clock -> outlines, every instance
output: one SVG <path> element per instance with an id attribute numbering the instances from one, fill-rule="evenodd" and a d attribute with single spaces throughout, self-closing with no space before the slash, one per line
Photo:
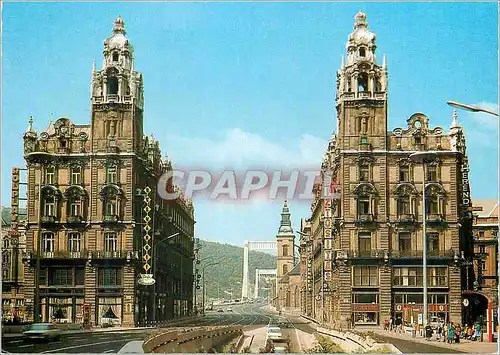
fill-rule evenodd
<path id="1" fill-rule="evenodd" d="M 422 127 L 422 123 L 419 121 L 415 121 L 414 126 L 414 127 L 418 129 Z"/>

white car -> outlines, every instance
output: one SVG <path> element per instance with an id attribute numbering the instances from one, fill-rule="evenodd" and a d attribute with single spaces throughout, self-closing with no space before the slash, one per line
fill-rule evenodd
<path id="1" fill-rule="evenodd" d="M 57 326 L 51 323 L 37 323 L 29 326 L 28 330 L 23 333 L 25 340 L 32 339 L 36 339 L 53 340 L 60 339 L 61 333 L 60 329 L 57 328 Z"/>
<path id="2" fill-rule="evenodd" d="M 274 326 L 269 326 L 267 329 L 267 339 L 274 341 L 283 339 L 281 328 Z"/>
<path id="3" fill-rule="evenodd" d="M 232 308 L 227 308 L 227 312 L 232 312 L 233 311 Z"/>

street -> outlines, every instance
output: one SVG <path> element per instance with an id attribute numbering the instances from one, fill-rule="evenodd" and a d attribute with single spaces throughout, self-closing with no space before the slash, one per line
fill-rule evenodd
<path id="1" fill-rule="evenodd" d="M 6 338 L 2 339 L 2 350 L 14 353 L 117 353 L 126 343 L 136 340 L 143 340 L 151 330 L 149 329 L 142 329 L 136 330 L 127 330 L 103 332 L 94 332 L 62 335 L 60 340 L 49 342 L 25 342 L 21 339 L 13 338 Z M 270 320 L 275 318 L 273 315 L 261 309 L 262 305 L 245 304 L 245 305 L 232 305 L 233 312 L 227 312 L 219 313 L 215 311 L 207 311 L 207 315 L 198 321 L 190 324 L 192 326 L 225 325 L 263 326 L 269 324 Z M 226 310 L 227 306 L 222 308 Z"/>

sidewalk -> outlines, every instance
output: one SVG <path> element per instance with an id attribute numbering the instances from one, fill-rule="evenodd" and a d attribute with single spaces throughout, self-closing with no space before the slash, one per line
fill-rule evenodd
<path id="1" fill-rule="evenodd" d="M 436 346 L 448 349 L 452 349 L 469 353 L 476 353 L 491 354 L 496 353 L 496 348 L 497 344 L 490 342 L 483 342 L 473 341 L 461 339 L 460 343 L 456 343 L 448 344 L 442 341 L 433 340 L 429 341 L 425 340 L 422 336 L 418 336 L 415 338 L 408 334 L 403 333 L 399 333 L 372 328 L 360 329 L 358 328 L 354 330 L 361 331 L 366 330 L 382 336 L 406 340 L 411 342 L 420 343 Z"/>

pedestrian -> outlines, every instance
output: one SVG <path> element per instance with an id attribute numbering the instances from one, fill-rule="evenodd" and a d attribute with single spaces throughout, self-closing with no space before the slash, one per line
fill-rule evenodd
<path id="1" fill-rule="evenodd" d="M 442 332 L 443 328 L 442 330 L 442 326 L 443 325 L 439 324 L 438 323 L 437 330 L 436 340 L 439 341 L 441 337 Z"/>
<path id="2" fill-rule="evenodd" d="M 447 342 L 448 334 L 448 324 L 446 323 L 443 328 L 443 342 Z"/>
<path id="3" fill-rule="evenodd" d="M 477 323 L 476 331 L 478 338 L 482 343 L 483 341 L 483 337 L 482 326 L 480 322 Z"/>
<path id="4" fill-rule="evenodd" d="M 452 344 L 453 340 L 455 336 L 455 329 L 453 325 L 453 323 L 452 322 L 448 328 L 448 343 L 451 344 Z"/>
<path id="5" fill-rule="evenodd" d="M 461 328 L 460 324 L 457 324 L 455 330 L 455 343 L 460 343 L 460 340 Z"/>

